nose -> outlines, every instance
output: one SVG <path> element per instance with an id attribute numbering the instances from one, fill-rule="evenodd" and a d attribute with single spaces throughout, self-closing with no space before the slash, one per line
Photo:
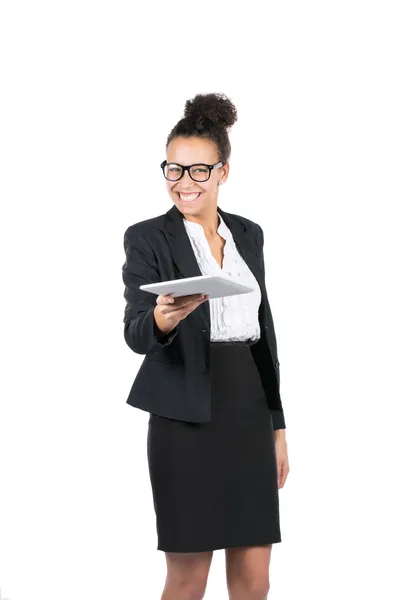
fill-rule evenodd
<path id="1" fill-rule="evenodd" d="M 185 169 L 182 179 L 181 177 L 181 182 L 185 183 L 186 184 L 190 184 L 190 186 L 194 186 L 192 185 L 196 183 L 191 179 L 191 178 L 188 171 L 186 170 Z"/>
<path id="2" fill-rule="evenodd" d="M 193 187 L 197 185 L 195 181 L 192 180 L 188 172 L 189 171 L 184 171 L 184 173 L 178 183 L 180 189 L 181 185 L 186 191 L 186 189 L 190 189 Z"/>

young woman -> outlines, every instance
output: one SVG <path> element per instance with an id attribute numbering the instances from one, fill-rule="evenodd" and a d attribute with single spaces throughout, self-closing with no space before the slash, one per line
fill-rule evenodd
<path id="1" fill-rule="evenodd" d="M 236 108 L 223 94 L 204 94 L 186 102 L 185 114 L 168 135 L 162 171 L 173 206 L 166 213 L 130 226 L 123 235 L 126 258 L 123 268 L 125 291 L 124 337 L 129 348 L 145 356 L 126 403 L 149 412 L 148 445 L 149 470 L 157 522 L 158 548 L 166 553 L 167 577 L 161 600 L 197 600 L 204 597 L 213 550 L 225 548 L 227 584 L 230 600 L 265 600 L 269 587 L 269 567 L 272 544 L 281 542 L 278 489 L 283 487 L 289 471 L 284 415 L 280 395 L 279 365 L 274 327 L 265 284 L 262 228 L 251 219 L 223 211 L 218 205 L 218 188 L 228 180 L 230 149 L 228 131 L 237 119 Z M 142 284 L 194 276 L 221 273 L 253 287 L 252 293 L 212 299 L 198 295 L 174 298 L 146 293 L 138 288 Z"/>

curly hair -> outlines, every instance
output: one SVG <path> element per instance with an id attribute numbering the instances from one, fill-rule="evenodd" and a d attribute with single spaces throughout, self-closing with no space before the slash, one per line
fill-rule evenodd
<path id="1" fill-rule="evenodd" d="M 198 94 L 192 99 L 186 101 L 184 115 L 173 128 L 168 136 L 166 146 L 174 139 L 178 137 L 198 137 L 212 140 L 216 145 L 220 161 L 226 162 L 229 158 L 231 153 L 231 148 L 228 131 L 237 120 L 237 111 L 232 101 L 223 94 L 217 93 L 210 93 L 208 94 Z"/>

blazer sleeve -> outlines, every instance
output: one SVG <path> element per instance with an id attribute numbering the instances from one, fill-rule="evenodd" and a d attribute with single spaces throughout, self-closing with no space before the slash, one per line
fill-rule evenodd
<path id="1" fill-rule="evenodd" d="M 124 325 L 124 337 L 128 346 L 137 354 L 145 354 L 167 346 L 172 343 L 179 331 L 180 323 L 168 334 L 163 334 L 158 328 L 154 318 L 154 309 L 156 305 L 156 295 L 139 289 L 142 284 L 155 283 L 161 280 L 155 254 L 145 237 L 137 233 L 134 225 L 128 228 L 124 235 L 124 241 L 125 261 L 122 267 L 122 277 L 125 285 L 124 296 L 126 303 L 123 321 Z"/>
<path id="2" fill-rule="evenodd" d="M 279 429 L 286 429 L 285 417 L 283 409 L 282 410 L 276 409 L 271 408 L 270 411 L 273 423 L 274 430 Z M 258 225 L 259 230 L 258 241 L 259 250 L 263 276 L 265 277 L 264 250 L 264 235 L 262 227 Z M 276 351 L 276 355 L 277 361 L 275 365 L 275 370 L 278 383 L 278 390 L 280 387 L 280 364 L 277 355 L 277 348 Z M 273 323 L 273 319 L 271 311 L 269 304 L 269 300 L 267 298 L 269 312 L 272 323 Z M 273 332 L 275 337 L 275 330 L 273 326 Z M 276 346 L 276 340 L 274 337 L 275 341 Z"/>

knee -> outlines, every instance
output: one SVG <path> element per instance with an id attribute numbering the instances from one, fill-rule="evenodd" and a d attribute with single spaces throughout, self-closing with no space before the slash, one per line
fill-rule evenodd
<path id="1" fill-rule="evenodd" d="M 201 580 L 196 581 L 192 581 L 182 585 L 180 598 L 183 600 L 203 600 L 205 594 L 206 588 L 206 584 Z"/>
<path id="2" fill-rule="evenodd" d="M 206 581 L 202 578 L 194 578 L 190 580 L 183 580 L 171 582 L 167 585 L 165 590 L 167 599 L 171 598 L 178 600 L 203 600 L 206 590 Z"/>
<path id="3" fill-rule="evenodd" d="M 270 587 L 269 581 L 268 581 L 256 583 L 250 588 L 249 593 L 249 599 L 254 600 L 267 600 L 267 598 L 269 591 Z"/>
<path id="4" fill-rule="evenodd" d="M 270 588 L 269 580 L 264 578 L 259 580 L 245 581 L 236 581 L 234 584 L 230 586 L 229 593 L 229 600 L 242 600 L 244 597 L 247 600 L 267 600 L 267 598 Z"/>
<path id="5" fill-rule="evenodd" d="M 250 587 L 248 592 L 248 596 L 249 600 L 267 600 L 269 589 L 269 581 L 260 581 L 258 582 L 254 582 Z"/>

